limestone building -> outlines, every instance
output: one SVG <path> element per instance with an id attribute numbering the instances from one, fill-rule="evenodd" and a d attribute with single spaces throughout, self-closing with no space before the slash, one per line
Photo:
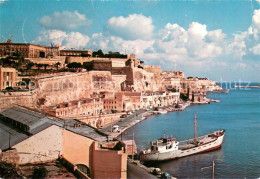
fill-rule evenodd
<path id="1" fill-rule="evenodd" d="M 77 57 L 86 56 L 92 56 L 93 51 L 91 50 L 81 49 L 83 50 L 75 49 L 62 49 L 64 50 L 60 50 L 60 56 L 79 56 Z"/>
<path id="2" fill-rule="evenodd" d="M 5 68 L 0 66 L 0 90 L 2 90 L 6 88 L 7 87 L 15 87 L 17 82 L 17 70 L 14 68 Z"/>
<path id="3" fill-rule="evenodd" d="M 44 46 L 36 45 L 28 43 L 14 43 L 10 40 L 9 40 L 5 43 L 0 43 L 0 56 L 14 56 L 18 54 L 25 58 L 39 58 L 39 57 L 43 58 L 53 54 L 57 54 L 57 52 L 59 49 L 59 47 L 54 47 L 51 49 Z"/>

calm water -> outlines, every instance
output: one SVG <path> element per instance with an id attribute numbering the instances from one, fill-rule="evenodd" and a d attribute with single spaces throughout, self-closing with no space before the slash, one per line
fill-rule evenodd
<path id="1" fill-rule="evenodd" d="M 221 149 L 214 151 L 169 161 L 159 163 L 154 165 L 168 172 L 174 176 L 180 178 L 185 178 L 189 177 L 193 178 L 198 177 L 210 178 L 212 173 L 210 169 L 201 170 L 202 167 L 211 165 L 213 160 L 215 160 L 215 178 L 260 178 L 260 88 L 256 89 L 237 89 L 231 90 L 229 94 L 209 94 L 207 97 L 221 100 L 221 103 L 212 103 L 208 105 L 193 105 L 180 112 L 173 112 L 161 115 L 153 116 L 128 130 L 129 133 L 134 132 L 136 142 L 139 148 L 148 146 L 148 141 L 155 140 L 163 136 L 164 130 L 168 136 L 173 135 L 179 140 L 182 140 L 192 138 L 194 134 L 193 119 L 195 113 L 197 114 L 198 122 L 198 135 L 202 135 L 218 129 L 226 129 L 226 133 L 223 144 Z"/>

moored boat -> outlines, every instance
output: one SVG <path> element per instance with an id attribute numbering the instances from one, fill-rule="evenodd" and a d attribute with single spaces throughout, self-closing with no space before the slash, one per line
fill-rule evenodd
<path id="1" fill-rule="evenodd" d="M 219 130 L 203 136 L 199 137 L 197 137 L 197 125 L 196 114 L 194 120 L 195 134 L 195 138 L 182 141 L 177 141 L 176 138 L 172 137 L 164 137 L 155 141 L 156 142 L 150 142 L 150 148 L 142 150 L 141 149 L 140 156 L 140 160 L 145 161 L 160 161 L 174 159 L 183 157 L 200 153 L 209 151 L 214 150 L 221 147 L 224 137 L 225 133 L 224 129 Z"/>

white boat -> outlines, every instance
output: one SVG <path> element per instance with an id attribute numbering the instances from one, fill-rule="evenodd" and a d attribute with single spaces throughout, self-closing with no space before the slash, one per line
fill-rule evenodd
<path id="1" fill-rule="evenodd" d="M 158 113 L 161 114 L 165 114 L 169 111 L 165 110 L 159 110 Z"/>
<path id="2" fill-rule="evenodd" d="M 224 137 L 225 133 L 224 129 L 216 131 L 206 135 L 199 137 L 197 137 L 197 125 L 196 114 L 194 120 L 195 133 L 195 137 L 192 139 L 181 141 L 177 141 L 176 138 L 170 137 L 164 137 L 155 141 L 156 142 L 150 142 L 150 148 L 142 150 L 141 149 L 140 156 L 140 160 L 145 161 L 160 161 L 174 159 L 205 152 L 209 151 L 214 150 L 221 147 Z"/>

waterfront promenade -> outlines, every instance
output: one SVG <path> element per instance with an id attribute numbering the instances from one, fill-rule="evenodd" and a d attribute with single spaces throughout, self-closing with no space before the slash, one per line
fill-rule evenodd
<path id="1" fill-rule="evenodd" d="M 124 118 L 122 118 L 105 126 L 101 129 L 99 130 L 111 136 L 116 137 L 126 130 L 127 129 L 138 123 L 142 121 L 142 115 L 147 112 L 151 112 L 150 111 L 146 111 L 141 109 L 141 110 L 136 111 Z M 118 125 L 119 127 L 119 132 L 113 132 L 112 129 L 114 125 Z"/>

